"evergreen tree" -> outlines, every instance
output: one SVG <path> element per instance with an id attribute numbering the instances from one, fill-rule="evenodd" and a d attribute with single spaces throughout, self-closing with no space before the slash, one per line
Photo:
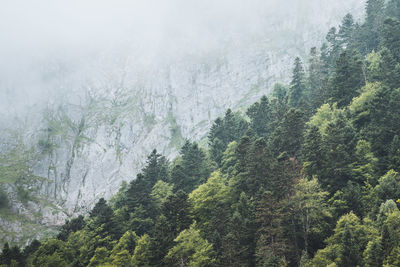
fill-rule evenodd
<path id="1" fill-rule="evenodd" d="M 78 217 L 71 220 L 67 220 L 63 226 L 61 228 L 57 236 L 57 238 L 63 241 L 66 241 L 68 237 L 71 232 L 75 232 L 83 229 L 86 223 L 85 224 L 84 217 L 81 215 L 78 216 Z"/>
<path id="2" fill-rule="evenodd" d="M 94 230 L 97 228 L 101 228 L 100 234 L 103 238 L 110 235 L 113 239 L 118 239 L 121 233 L 121 229 L 115 219 L 113 211 L 109 205 L 107 205 L 105 198 L 101 198 L 96 204 L 90 213 L 89 218 L 93 221 L 89 226 L 90 229 Z"/>
<path id="3" fill-rule="evenodd" d="M 291 108 L 285 115 L 282 121 L 278 125 L 274 132 L 272 139 L 272 147 L 276 155 L 278 155 L 283 152 L 287 152 L 289 156 L 296 156 L 299 154 L 303 136 L 304 130 L 305 125 L 304 124 L 305 116 L 302 110 L 296 109 Z"/>
<path id="4" fill-rule="evenodd" d="M 323 152 L 325 153 L 323 160 L 322 172 L 318 178 L 323 186 L 331 193 L 332 193 L 345 186 L 352 176 L 350 165 L 352 162 L 355 146 L 354 137 L 355 136 L 354 129 L 343 116 L 339 116 L 337 121 L 329 124 L 326 130 L 326 135 L 323 140 Z"/>
<path id="5" fill-rule="evenodd" d="M 290 84 L 289 93 L 289 105 L 293 107 L 293 108 L 306 107 L 307 102 L 306 95 L 305 78 L 305 74 L 303 66 L 300 58 L 298 56 L 295 60 L 293 72 L 292 76 L 292 80 Z"/>
<path id="6" fill-rule="evenodd" d="M 357 94 L 359 89 L 365 84 L 365 80 L 363 68 L 363 64 L 361 60 L 357 54 L 344 51 L 340 56 L 336 64 L 336 68 L 335 72 L 333 76 L 331 88 L 330 95 L 332 102 L 337 102 L 340 108 L 348 105 Z"/>
<path id="7" fill-rule="evenodd" d="M 198 147 L 198 143 L 191 143 L 187 141 L 180 151 L 181 156 L 181 160 L 177 162 L 173 167 L 171 173 L 171 181 L 174 185 L 175 191 L 182 190 L 188 193 L 190 192 L 201 184 L 205 182 L 211 172 L 212 168 L 211 164 L 208 159 L 204 151 Z"/>
<path id="8" fill-rule="evenodd" d="M 216 119 L 211 128 L 208 136 L 210 148 L 211 159 L 220 165 L 221 161 L 222 155 L 226 148 L 229 143 L 233 141 L 238 141 L 244 135 L 248 128 L 248 123 L 238 114 L 233 113 L 231 109 L 228 109 L 225 114 L 225 116 L 223 119 L 219 118 Z"/>
<path id="9" fill-rule="evenodd" d="M 319 175 L 322 167 L 324 154 L 322 150 L 322 138 L 318 128 L 315 126 L 311 126 L 305 133 L 304 141 L 301 150 L 301 157 L 303 161 L 303 166 L 306 173 L 308 175 L 311 177 L 314 175 Z"/>
<path id="10" fill-rule="evenodd" d="M 246 113 L 249 116 L 250 120 L 250 126 L 255 132 L 258 136 L 263 136 L 268 137 L 271 133 L 271 128 L 272 112 L 268 98 L 264 95 L 259 102 L 257 102 L 249 107 Z"/>
<path id="11" fill-rule="evenodd" d="M 352 41 L 355 29 L 355 26 L 353 16 L 350 14 L 346 14 L 344 18 L 343 19 L 338 32 L 338 41 L 342 49 L 346 49 L 351 41 Z"/>
<path id="12" fill-rule="evenodd" d="M 381 37 L 380 34 L 381 29 L 384 18 L 384 14 L 385 2 L 384 0 L 367 0 L 366 9 L 366 17 L 365 22 L 363 26 L 363 37 L 365 45 L 365 52 L 368 53 L 374 50 L 377 50 L 379 46 Z"/>
<path id="13" fill-rule="evenodd" d="M 230 220 L 226 225 L 227 229 L 226 234 L 223 238 L 223 242 L 221 250 L 221 264 L 224 266 L 254 266 L 254 256 L 256 244 L 255 233 L 256 235 L 255 209 L 251 199 L 248 198 L 245 193 L 241 193 L 238 202 L 232 205 L 232 214 Z"/>
<path id="14" fill-rule="evenodd" d="M 324 103 L 327 99 L 326 84 L 327 75 L 324 73 L 323 66 L 322 62 L 316 48 L 312 47 L 310 53 L 309 67 L 308 76 L 308 98 L 310 102 L 311 107 L 314 111 Z"/>
<path id="15" fill-rule="evenodd" d="M 382 41 L 382 45 L 387 48 L 388 48 L 397 64 L 399 64 L 400 62 L 400 24 L 399 20 L 390 18 L 385 20 L 383 26 Z M 398 85 L 398 86 L 394 88 L 398 88 L 400 85 Z"/>

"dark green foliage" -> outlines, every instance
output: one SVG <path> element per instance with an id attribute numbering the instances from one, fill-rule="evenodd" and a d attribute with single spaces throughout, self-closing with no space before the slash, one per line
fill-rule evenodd
<path id="1" fill-rule="evenodd" d="M 398 63 L 400 63 L 400 24 L 399 20 L 390 18 L 384 21 L 382 37 L 382 46 L 388 48 L 394 58 L 394 60 Z"/>
<path id="2" fill-rule="evenodd" d="M 353 155 L 355 148 L 355 132 L 353 128 L 343 116 L 340 116 L 337 121 L 329 124 L 326 130 L 326 135 L 323 141 L 323 165 L 321 169 L 321 172 L 318 177 L 321 183 L 328 191 L 332 193 L 345 186 L 352 176 L 350 165 L 353 160 Z"/>
<path id="3" fill-rule="evenodd" d="M 96 204 L 90 213 L 89 219 L 90 217 L 91 221 L 88 227 L 94 230 L 100 228 L 99 234 L 103 237 L 110 236 L 114 239 L 118 239 L 122 233 L 121 234 L 121 229 L 114 216 L 114 213 L 112 209 L 106 202 L 104 198 L 101 198 Z M 78 220 L 78 227 L 80 226 Z"/>
<path id="4" fill-rule="evenodd" d="M 365 79 L 363 69 L 363 64 L 359 56 L 353 52 L 345 51 L 340 54 L 339 58 L 336 64 L 336 68 L 335 72 L 333 76 L 332 83 L 329 94 L 332 102 L 338 102 L 338 107 L 342 107 L 348 105 L 354 97 L 358 95 L 358 91 L 365 83 Z"/>
<path id="5" fill-rule="evenodd" d="M 294 108 L 303 108 L 303 110 L 308 110 L 306 109 L 308 102 L 307 104 L 306 93 L 305 78 L 305 74 L 301 59 L 298 56 L 295 60 L 292 77 L 292 80 L 290 84 L 289 93 L 288 95 L 289 105 Z"/>
<path id="6" fill-rule="evenodd" d="M 385 16 L 384 15 L 384 0 L 368 0 L 366 7 L 366 19 L 364 25 L 363 23 L 361 34 L 364 42 L 364 46 L 362 52 L 368 53 L 374 50 L 377 50 L 379 46 L 381 38 L 380 34 Z"/>
<path id="7" fill-rule="evenodd" d="M 2 249 L 2 252 L 0 256 L 0 262 L 1 264 L 10 265 L 13 258 L 12 259 L 12 254 L 8 243 L 5 243 Z"/>
<path id="8" fill-rule="evenodd" d="M 1 188 L 0 189 L 0 208 L 7 208 L 9 203 L 8 196 L 6 192 Z"/>
<path id="9" fill-rule="evenodd" d="M 310 177 L 313 175 L 320 173 L 323 163 L 323 156 L 324 156 L 322 148 L 322 138 L 318 128 L 315 126 L 313 126 L 305 132 L 304 140 L 301 151 L 301 157 L 304 163 L 303 165 L 306 172 Z"/>
<path id="10" fill-rule="evenodd" d="M 256 246 L 255 242 L 256 233 L 255 212 L 255 208 L 251 200 L 247 197 L 245 193 L 241 193 L 239 201 L 232 206 L 233 213 L 229 223 L 227 223 L 228 230 L 223 241 L 222 254 L 222 261 L 225 266 L 254 266 L 255 262 L 254 255 Z"/>
<path id="11" fill-rule="evenodd" d="M 299 150 L 301 146 L 303 136 L 305 116 L 302 110 L 291 108 L 285 115 L 282 120 L 278 123 L 276 128 L 272 137 L 272 148 L 277 155 L 283 152 L 287 152 L 289 156 L 296 156 L 299 154 Z"/>
<path id="12" fill-rule="evenodd" d="M 220 164 L 221 162 L 222 155 L 226 148 L 229 143 L 233 141 L 238 141 L 244 134 L 248 128 L 248 123 L 238 114 L 233 113 L 229 108 L 226 113 L 224 118 L 217 118 L 214 122 L 210 130 L 208 137 L 210 147 L 210 151 L 211 159 Z"/>
<path id="13" fill-rule="evenodd" d="M 268 138 L 271 134 L 272 128 L 271 130 L 272 116 L 273 116 L 271 107 L 268 98 L 265 96 L 263 96 L 260 101 L 250 106 L 246 113 L 250 120 L 250 126 L 258 136 L 264 136 Z"/>
<path id="14" fill-rule="evenodd" d="M 314 111 L 324 103 L 325 103 L 328 98 L 327 91 L 327 82 L 328 76 L 324 68 L 323 63 L 320 57 L 317 52 L 317 50 L 314 46 L 310 51 L 310 55 L 308 75 L 307 86 L 308 84 L 307 95 L 307 99 L 309 100 L 312 111 Z"/>
<path id="15" fill-rule="evenodd" d="M 78 231 L 83 229 L 86 224 L 82 215 L 79 215 L 78 217 L 71 220 L 67 220 L 63 226 L 61 228 L 58 235 L 57 234 L 57 238 L 63 241 L 66 241 L 70 233 Z"/>
<path id="16" fill-rule="evenodd" d="M 197 143 L 190 143 L 188 140 L 181 149 L 180 153 L 181 157 L 172 168 L 170 180 L 174 187 L 175 191 L 182 190 L 189 193 L 196 188 L 201 184 L 205 182 L 212 170 L 212 166 L 206 155 L 206 153 L 199 147 Z"/>
<path id="17" fill-rule="evenodd" d="M 173 245 L 173 240 L 177 237 L 179 233 L 186 229 L 191 225 L 192 221 L 189 215 L 189 211 L 190 205 L 187 198 L 188 198 L 187 194 L 184 191 L 180 190 L 167 198 L 166 202 L 162 206 L 161 213 L 154 228 L 153 235 L 154 239 L 151 245 L 151 250 L 153 255 L 152 260 L 154 264 L 159 265 L 161 264 L 162 260 L 166 255 L 168 251 Z"/>
<path id="18" fill-rule="evenodd" d="M 31 255 L 40 247 L 41 243 L 37 240 L 36 239 L 34 240 L 28 245 L 24 248 L 23 253 L 24 257 L 27 258 Z"/>
<path id="19" fill-rule="evenodd" d="M 343 19 L 339 29 L 338 35 L 338 39 L 339 43 L 342 48 L 347 48 L 353 38 L 355 30 L 355 25 L 353 17 L 351 14 L 346 14 L 346 15 Z"/>

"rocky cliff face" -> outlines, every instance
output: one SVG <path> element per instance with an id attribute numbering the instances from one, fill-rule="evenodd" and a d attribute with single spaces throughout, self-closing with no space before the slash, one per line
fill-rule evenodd
<path id="1" fill-rule="evenodd" d="M 130 181 L 139 172 L 151 150 L 155 148 L 172 159 L 185 138 L 200 141 L 204 139 L 213 120 L 224 113 L 227 108 L 242 110 L 267 92 L 274 82 L 288 82 L 294 57 L 300 55 L 306 60 L 306 55 L 311 46 L 319 46 L 328 28 L 339 23 L 347 11 L 359 16 L 365 1 L 355 0 L 328 1 L 318 0 L 307 1 L 293 0 L 283 9 L 264 8 L 258 16 L 260 27 L 244 37 L 234 29 L 218 41 L 218 45 L 204 49 L 163 54 L 161 50 L 154 55 L 162 59 L 153 64 L 151 58 L 140 58 L 136 52 L 123 47 L 122 52 L 85 57 L 85 63 L 76 70 L 73 60 L 59 64 L 41 64 L 47 66 L 41 73 L 45 88 L 59 88 L 56 93 L 50 93 L 44 104 L 31 105 L 34 112 L 18 116 L 26 118 L 18 130 L 25 144 L 34 149 L 35 159 L 31 167 L 36 176 L 43 177 L 34 201 L 21 205 L 17 197 L 10 197 L 13 212 L 44 226 L 62 224 L 65 218 L 74 214 L 87 212 L 100 197 L 108 198 L 117 191 L 122 181 Z M 3 229 L 3 239 L 15 240 L 32 237 L 26 235 L 11 237 L 10 232 L 26 231 L 19 221 L 3 216 L 0 222 Z M 3 142 L 13 142 L 5 129 L 16 128 L 9 113 L 3 120 Z M 6 186 L 11 194 L 14 186 Z M 5 105 L 2 112 L 6 114 L 7 107 Z M 28 217 L 39 212 L 40 216 Z M 44 205 L 44 199 L 52 204 Z M 16 99 L 8 93 L 7 98 Z"/>

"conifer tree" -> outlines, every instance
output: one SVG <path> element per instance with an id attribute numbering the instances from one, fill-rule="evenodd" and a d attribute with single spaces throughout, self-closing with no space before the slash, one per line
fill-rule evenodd
<path id="1" fill-rule="evenodd" d="M 257 135 L 261 137 L 262 136 L 268 137 L 271 133 L 271 128 L 272 112 L 268 98 L 264 95 L 259 102 L 257 102 L 249 107 L 246 113 L 249 117 L 251 121 L 250 125 Z"/>
<path id="2" fill-rule="evenodd" d="M 383 21 L 384 21 L 384 16 L 385 0 L 367 0 L 366 9 L 366 17 L 365 22 L 363 26 L 363 35 L 365 46 L 365 52 L 368 53 L 374 50 L 376 51 L 378 49 L 380 42 L 380 37 L 381 39 L 380 33 Z"/>
<path id="3" fill-rule="evenodd" d="M 319 56 L 316 48 L 314 46 L 310 51 L 309 69 L 308 74 L 308 94 L 307 98 L 309 99 L 311 108 L 315 111 L 319 107 L 325 102 L 327 98 L 326 91 L 326 81 L 327 77 L 323 70 L 323 65 Z"/>
<path id="4" fill-rule="evenodd" d="M 355 26 L 353 16 L 350 14 L 346 14 L 346 15 L 343 19 L 338 32 L 338 40 L 340 45 L 342 49 L 346 49 L 351 41 L 352 41 L 355 29 Z"/>
<path id="5" fill-rule="evenodd" d="M 340 56 L 337 62 L 335 72 L 333 77 L 332 84 L 330 92 L 331 100 L 333 102 L 337 102 L 340 108 L 345 106 L 349 104 L 353 98 L 357 95 L 358 91 L 365 83 L 365 79 L 363 69 L 363 64 L 361 60 L 357 54 L 348 51 L 344 51 Z"/>
<path id="6" fill-rule="evenodd" d="M 398 65 L 400 62 L 400 24 L 399 20 L 391 18 L 389 18 L 384 21 L 383 27 L 382 38 L 382 45 L 388 49 L 396 62 Z"/>
<path id="7" fill-rule="evenodd" d="M 305 78 L 305 74 L 301 59 L 298 56 L 295 60 L 292 77 L 292 80 L 290 84 L 289 93 L 289 105 L 295 108 L 305 107 L 307 103 L 306 96 Z"/>

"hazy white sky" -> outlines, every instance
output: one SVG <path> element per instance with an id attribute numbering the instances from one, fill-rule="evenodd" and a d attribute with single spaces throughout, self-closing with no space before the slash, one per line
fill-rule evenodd
<path id="1" fill-rule="evenodd" d="M 76 72 L 90 68 L 87 63 L 105 56 L 131 55 L 131 61 L 138 65 L 155 64 L 161 61 L 168 61 L 188 55 L 201 55 L 235 42 L 249 42 L 253 38 L 266 33 L 277 23 L 284 23 L 288 19 L 295 22 L 297 18 L 321 21 L 332 13 L 337 13 L 340 8 L 347 10 L 355 6 L 364 0 L 192 0 L 51 0 L 1 0 L 0 5 L 0 96 L 8 95 L 8 102 L 17 101 L 40 96 L 43 80 L 51 79 L 63 72 Z M 324 12 L 310 12 L 310 8 L 320 10 Z M 286 27 L 298 27 L 291 25 Z"/>

